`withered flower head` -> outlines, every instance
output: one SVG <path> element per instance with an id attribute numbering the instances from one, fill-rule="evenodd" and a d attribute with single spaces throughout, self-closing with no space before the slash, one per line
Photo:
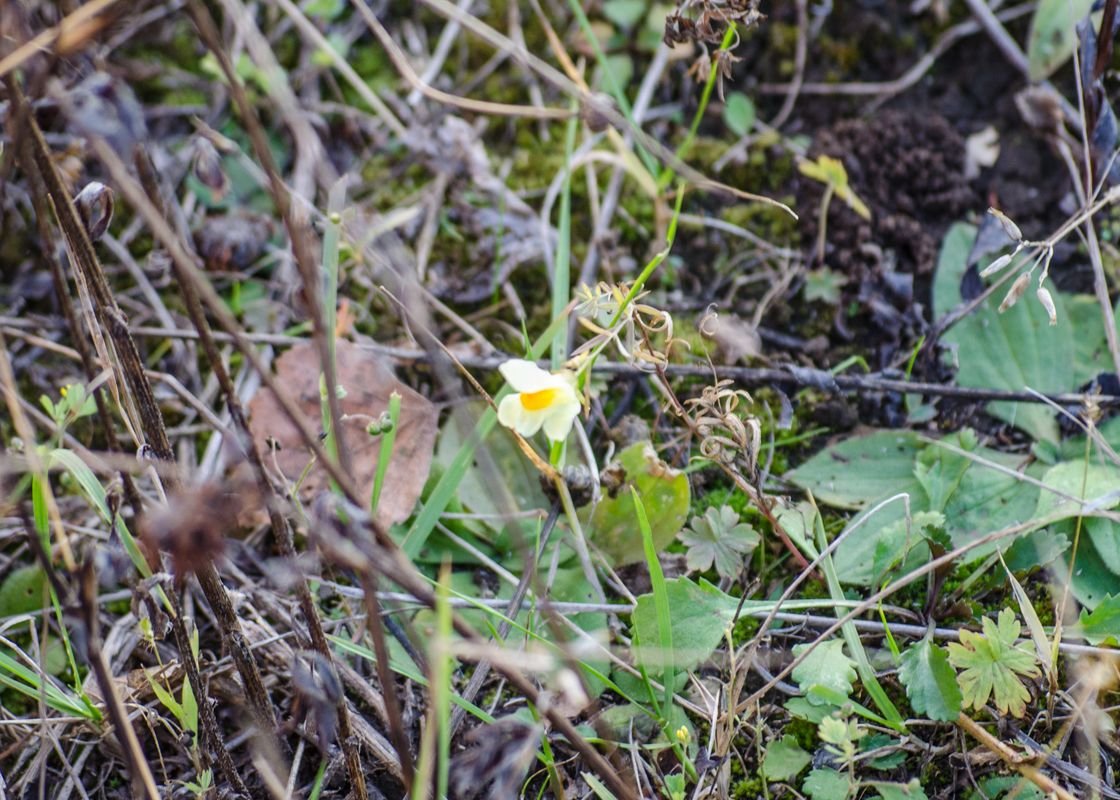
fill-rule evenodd
<path id="1" fill-rule="evenodd" d="M 171 497 L 164 508 L 146 514 L 141 522 L 141 536 L 148 546 L 169 553 L 177 580 L 182 580 L 187 574 L 195 572 L 222 554 L 227 536 L 236 524 L 238 512 L 245 501 L 244 493 L 220 483 L 212 482 L 188 488 Z"/>

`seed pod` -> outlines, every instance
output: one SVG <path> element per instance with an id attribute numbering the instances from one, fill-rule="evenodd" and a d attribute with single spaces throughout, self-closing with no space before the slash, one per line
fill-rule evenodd
<path id="1" fill-rule="evenodd" d="M 993 207 L 989 207 L 989 211 L 997 220 L 1009 236 L 1017 242 L 1022 241 L 1023 237 L 1022 233 L 1018 226 L 1005 214 L 1001 211 Z"/>
<path id="2" fill-rule="evenodd" d="M 1056 307 L 1052 296 L 1049 290 L 1044 287 L 1039 287 L 1036 293 L 1037 298 L 1047 312 L 1049 319 L 1049 323 L 1052 327 L 1057 324 L 1057 316 Z"/>
<path id="3" fill-rule="evenodd" d="M 94 181 L 86 185 L 76 197 L 74 201 L 83 223 L 91 240 L 95 242 L 101 238 L 108 228 L 112 218 L 114 203 L 113 191 L 102 183 Z"/>
<path id="4" fill-rule="evenodd" d="M 998 258 L 992 262 L 980 272 L 980 277 L 985 278 L 998 273 L 1011 263 L 1015 253 L 1008 253 Z"/>
<path id="5" fill-rule="evenodd" d="M 1030 282 L 1030 273 L 1023 273 L 1014 283 L 1011 288 L 1007 293 L 1000 305 L 998 311 L 1002 313 L 1011 308 L 1022 296 L 1025 292 Z"/>

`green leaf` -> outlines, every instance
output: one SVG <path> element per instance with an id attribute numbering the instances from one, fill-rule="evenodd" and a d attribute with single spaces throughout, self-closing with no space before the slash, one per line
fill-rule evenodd
<path id="1" fill-rule="evenodd" d="M 815 161 L 804 160 L 799 163 L 799 171 L 805 176 L 831 187 L 837 197 L 843 201 L 854 211 L 865 220 L 870 220 L 871 214 L 867 206 L 855 193 L 851 188 L 845 166 L 842 161 L 822 153 Z"/>
<path id="2" fill-rule="evenodd" d="M 714 564 L 721 577 L 733 579 L 738 577 L 760 541 L 760 536 L 751 525 L 740 522 L 739 515 L 729 506 L 724 505 L 719 508 L 708 508 L 704 515 L 693 517 L 688 527 L 678 535 L 679 540 L 688 547 L 686 558 L 689 571 L 706 571 Z"/>
<path id="3" fill-rule="evenodd" d="M 874 553 L 871 563 L 871 575 L 874 582 L 881 583 L 889 573 L 901 566 L 903 570 L 929 560 L 928 541 L 944 535 L 945 515 L 934 511 L 919 511 L 912 514 L 910 521 L 903 517 L 881 528 L 874 536 Z M 853 555 L 849 548 L 844 555 L 849 558 Z M 870 535 L 863 540 L 872 540 Z"/>
<path id="4" fill-rule="evenodd" d="M 922 445 L 917 435 L 911 432 L 882 430 L 863 436 L 849 438 L 827 448 L 785 476 L 789 480 L 801 488 L 812 491 L 817 500 L 838 508 L 858 509 L 896 493 L 921 491 L 921 486 L 913 476 L 913 464 Z"/>
<path id="5" fill-rule="evenodd" d="M 588 528 L 589 539 L 617 566 L 641 561 L 644 557 L 642 542 L 635 523 L 634 505 L 628 487 L 635 486 L 650 520 L 653 542 L 658 552 L 665 550 L 684 526 L 690 505 L 690 489 L 687 475 L 670 467 L 659 459 L 651 443 L 639 441 L 623 450 L 617 460 L 625 476 L 625 484 L 612 496 L 605 496 L 591 513 Z"/>
<path id="6" fill-rule="evenodd" d="M 812 756 L 798 745 L 796 737 L 789 735 L 785 735 L 778 741 L 770 743 L 766 749 L 762 764 L 762 773 L 767 781 L 786 781 L 800 773 L 812 760 Z"/>
<path id="7" fill-rule="evenodd" d="M 960 386 L 1022 391 L 1026 386 L 1041 392 L 1059 393 L 1076 390 L 1081 376 L 1111 369 L 1099 309 L 1075 296 L 1052 292 L 1060 324 L 1050 327 L 1047 312 L 1029 295 L 1002 314 L 997 310 L 1003 296 L 1000 292 L 948 330 L 941 341 L 956 348 L 957 382 Z M 967 270 L 967 258 L 976 234 L 975 227 L 959 224 L 952 227 L 943 241 L 933 288 L 934 316 L 939 316 L 961 303 L 961 282 Z M 1060 439 L 1054 411 L 1041 403 L 989 403 L 989 412 L 1029 433 L 1035 440 L 1056 444 Z M 987 265 L 982 259 L 978 267 Z"/>
<path id="8" fill-rule="evenodd" d="M 830 305 L 838 305 L 841 299 L 841 289 L 848 283 L 848 278 L 842 273 L 831 270 L 826 267 L 821 267 L 806 274 L 803 292 L 805 300 L 809 302 L 820 301 Z"/>
<path id="9" fill-rule="evenodd" d="M 13 569 L 0 584 L 0 618 L 18 615 L 40 610 L 43 606 L 43 589 L 46 583 L 45 573 L 39 565 L 34 564 Z"/>
<path id="10" fill-rule="evenodd" d="M 1112 465 L 1089 463 L 1079 459 L 1060 463 L 1045 472 L 1042 481 L 1046 486 L 1062 493 L 1094 504 L 1097 510 L 1108 510 L 1120 503 L 1120 495 L 1115 491 L 1120 484 L 1120 470 Z M 1066 500 L 1053 492 L 1041 490 L 1035 514 L 1040 517 L 1057 514 L 1068 517 L 1082 516 L 1083 510 L 1079 504 Z M 1100 537 L 1107 547 L 1107 551 L 1102 551 L 1102 555 L 1114 570 L 1120 573 L 1120 553 L 1113 542 L 1104 540 L 1111 538 L 1111 531 L 1107 531 Z"/>
<path id="11" fill-rule="evenodd" d="M 684 577 L 665 582 L 666 595 L 669 602 L 673 648 L 672 657 L 674 668 L 685 670 L 692 669 L 710 656 L 733 621 L 739 606 L 739 600 L 724 593 L 706 582 L 698 584 Z M 642 662 L 642 647 L 657 647 L 659 640 L 656 604 L 654 594 L 639 595 L 631 620 L 640 647 L 636 653 Z M 644 662 L 660 666 L 664 662 L 663 653 Z"/>
<path id="12" fill-rule="evenodd" d="M 914 711 L 936 721 L 953 721 L 958 717 L 962 704 L 962 696 L 956 677 L 944 649 L 926 638 L 910 646 L 902 655 L 898 674 Z"/>
<path id="13" fill-rule="evenodd" d="M 917 778 L 912 778 L 908 783 L 878 782 L 871 782 L 870 786 L 876 790 L 881 800 L 927 800 L 927 796 Z"/>
<path id="14" fill-rule="evenodd" d="M 1106 596 L 1092 612 L 1083 609 L 1076 629 L 1074 633 L 1082 635 L 1091 645 L 1099 645 L 1106 644 L 1114 647 L 1120 644 L 1120 594 Z"/>
<path id="15" fill-rule="evenodd" d="M 732 92 L 727 95 L 723 111 L 723 119 L 729 130 L 737 136 L 741 137 L 747 134 L 753 126 L 756 118 L 756 109 L 751 99 L 741 92 Z"/>
<path id="16" fill-rule="evenodd" d="M 581 776 L 591 789 L 599 800 L 616 800 L 615 795 L 603 784 L 599 778 L 592 773 L 588 772 L 584 772 Z"/>
<path id="17" fill-rule="evenodd" d="M 330 21 L 338 17 L 346 7 L 345 0 L 311 0 L 303 9 L 305 14 Z"/>
<path id="18" fill-rule="evenodd" d="M 846 696 L 850 695 L 853 683 L 856 677 L 855 662 L 843 652 L 843 640 L 833 639 L 822 643 L 813 648 L 806 657 L 792 672 L 792 676 L 802 690 L 808 693 L 813 686 L 819 686 Z M 795 657 L 809 648 L 808 644 L 794 646 L 792 651 Z M 810 703 L 815 699 L 809 694 Z"/>
<path id="19" fill-rule="evenodd" d="M 1028 37 L 1027 52 L 1030 79 L 1034 83 L 1048 77 L 1071 57 L 1077 46 L 1076 24 L 1088 14 L 1092 5 L 1092 0 L 1040 0 L 1033 16 Z"/>
<path id="20" fill-rule="evenodd" d="M 1035 655 L 1028 643 L 1016 644 L 1021 628 L 1012 610 L 1004 608 L 999 614 L 998 623 L 988 618 L 982 619 L 983 634 L 962 630 L 960 634 L 961 643 L 949 643 L 949 661 L 953 666 L 962 671 L 958 677 L 964 705 L 980 710 L 993 694 L 998 710 L 1018 718 L 1024 716 L 1030 695 L 1019 676 L 1036 677 L 1040 674 Z"/>
<path id="21" fill-rule="evenodd" d="M 815 725 L 819 724 L 823 719 L 831 714 L 837 707 L 827 704 L 821 705 L 815 704 L 806 697 L 802 696 L 791 697 L 783 706 L 792 716 L 809 721 Z"/>
<path id="22" fill-rule="evenodd" d="M 1001 798 L 1008 800 L 1045 800 L 1046 794 L 1029 780 L 1017 775 L 1009 775 L 992 777 L 980 780 L 978 786 L 979 791 L 973 790 L 968 795 L 968 800 L 997 800 Z"/>
<path id="23" fill-rule="evenodd" d="M 853 788 L 847 774 L 833 769 L 819 768 L 811 771 L 803 783 L 802 790 L 813 800 L 846 800 Z"/>
<path id="24" fill-rule="evenodd" d="M 629 29 L 645 18 L 647 10 L 646 0 L 607 0 L 603 4 L 603 13 L 605 17 L 620 28 Z"/>
<path id="25" fill-rule="evenodd" d="M 150 687 L 161 703 L 175 718 L 182 726 L 184 721 L 183 707 L 174 697 L 172 693 L 155 677 L 156 670 L 145 670 L 145 675 L 148 681 Z"/>

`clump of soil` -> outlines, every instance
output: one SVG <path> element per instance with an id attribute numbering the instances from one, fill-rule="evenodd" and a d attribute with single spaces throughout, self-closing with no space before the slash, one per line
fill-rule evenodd
<path id="1" fill-rule="evenodd" d="M 866 120 L 846 120 L 818 131 L 809 154 L 812 159 L 824 154 L 843 160 L 853 190 L 871 208 L 872 220 L 864 220 L 841 201 L 834 199 L 829 206 L 825 263 L 832 269 L 861 279 L 867 271 L 879 269 L 885 259 L 899 272 L 922 275 L 933 270 L 940 240 L 947 226 L 978 201 L 965 176 L 965 142 L 946 119 L 936 114 L 886 111 Z M 806 242 L 815 242 L 819 223 L 818 214 L 808 210 L 818 208 L 824 186 L 814 181 L 802 180 L 798 206 L 805 211 Z"/>

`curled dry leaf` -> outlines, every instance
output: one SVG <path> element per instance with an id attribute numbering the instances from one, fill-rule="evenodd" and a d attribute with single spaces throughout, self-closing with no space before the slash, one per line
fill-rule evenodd
<path id="1" fill-rule="evenodd" d="M 369 435 L 367 425 L 387 410 L 390 394 L 395 391 L 402 396 L 401 412 L 392 454 L 377 510 L 377 521 L 385 526 L 408 518 L 428 477 L 437 430 L 438 412 L 431 402 L 397 380 L 384 358 L 349 342 L 339 341 L 336 346 L 337 377 L 346 394 L 338 401 L 344 418 L 341 424 L 341 438 L 349 455 L 354 483 L 366 499 L 370 496 L 377 467 L 380 438 Z M 250 429 L 269 466 L 277 465 L 288 483 L 297 481 L 311 460 L 311 452 L 304 444 L 295 425 L 288 419 L 273 392 L 264 388 L 250 402 Z M 277 384 L 287 390 L 303 412 L 307 424 L 317 431 L 321 428 L 320 401 L 320 363 L 316 346 L 308 341 L 292 348 L 276 359 Z M 321 465 L 314 464 L 300 485 L 300 496 L 308 501 L 328 487 L 328 477 Z M 279 446 L 275 453 L 270 453 L 270 441 Z"/>
<path id="2" fill-rule="evenodd" d="M 1028 273 L 1024 273 L 1017 278 L 999 306 L 999 312 L 1002 313 L 1013 307 L 1018 300 L 1023 296 L 1029 284 L 1031 275 Z"/>
<path id="3" fill-rule="evenodd" d="M 193 234 L 194 242 L 208 269 L 219 272 L 245 270 L 264 254 L 272 229 L 268 220 L 260 216 L 244 214 L 210 216 Z"/>

